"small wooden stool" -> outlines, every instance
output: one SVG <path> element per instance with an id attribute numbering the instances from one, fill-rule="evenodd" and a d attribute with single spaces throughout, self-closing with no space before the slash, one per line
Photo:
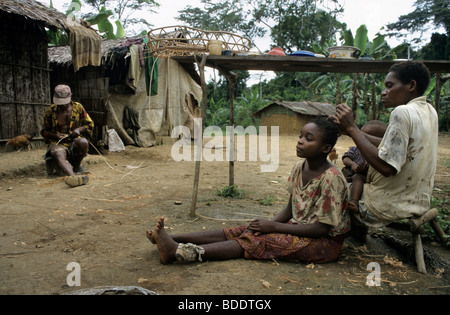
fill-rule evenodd
<path id="1" fill-rule="evenodd" d="M 422 226 L 427 223 L 429 223 L 438 237 L 442 243 L 445 243 L 445 234 L 442 228 L 436 219 L 439 213 L 437 209 L 433 208 L 425 213 L 424 215 L 410 219 L 410 229 L 412 233 L 413 241 L 414 245 L 415 257 L 418 272 L 425 274 L 427 273 L 424 258 L 424 256 L 421 235 L 423 232 Z"/>

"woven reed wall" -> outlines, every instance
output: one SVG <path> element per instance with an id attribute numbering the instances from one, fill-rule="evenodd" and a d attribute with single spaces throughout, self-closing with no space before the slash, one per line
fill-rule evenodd
<path id="1" fill-rule="evenodd" d="M 50 96 L 50 71 L 48 67 L 47 39 L 43 23 L 27 19 L 21 16 L 0 11 L 0 57 L 0 143 L 24 133 L 32 134 L 37 136 L 41 128 L 44 111 L 51 101 Z"/>

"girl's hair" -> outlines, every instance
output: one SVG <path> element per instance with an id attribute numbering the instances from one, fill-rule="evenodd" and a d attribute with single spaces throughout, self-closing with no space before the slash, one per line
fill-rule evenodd
<path id="1" fill-rule="evenodd" d="M 395 64 L 390 68 L 390 72 L 395 72 L 396 76 L 403 84 L 407 84 L 414 80 L 416 81 L 417 85 L 417 92 L 421 95 L 423 95 L 427 89 L 430 83 L 430 73 L 428 69 L 422 62 L 414 61 L 409 61 Z"/>
<path id="2" fill-rule="evenodd" d="M 318 118 L 314 120 L 313 119 L 312 123 L 316 124 L 323 133 L 324 137 L 323 141 L 327 144 L 330 144 L 332 149 L 334 147 L 340 134 L 339 128 L 337 124 L 330 118 Z"/>

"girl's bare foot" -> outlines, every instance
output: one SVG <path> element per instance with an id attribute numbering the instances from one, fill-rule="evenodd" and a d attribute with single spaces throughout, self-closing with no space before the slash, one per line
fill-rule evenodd
<path id="1" fill-rule="evenodd" d="M 178 247 L 178 243 L 173 240 L 169 234 L 165 231 L 164 226 L 164 218 L 160 218 L 157 223 L 155 230 L 152 234 L 154 240 L 158 248 L 160 259 L 162 264 L 168 264 L 174 262 L 176 258 L 175 254 Z"/>
<path id="2" fill-rule="evenodd" d="M 156 244 L 156 240 L 155 242 L 153 231 L 147 230 L 146 233 L 147 238 L 149 239 L 151 243 Z"/>

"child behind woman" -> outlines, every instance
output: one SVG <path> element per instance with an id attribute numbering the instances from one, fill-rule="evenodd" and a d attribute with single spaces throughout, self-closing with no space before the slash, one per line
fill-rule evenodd
<path id="1" fill-rule="evenodd" d="M 350 194 L 350 199 L 348 207 L 349 211 L 357 212 L 357 206 L 362 194 L 364 185 L 365 184 L 369 166 L 368 164 L 356 146 L 352 146 L 343 156 L 342 161 L 345 166 L 342 170 L 348 182 L 352 182 Z M 373 120 L 366 123 L 361 129 L 364 133 L 382 139 L 386 131 L 387 126 L 383 121 Z"/>

